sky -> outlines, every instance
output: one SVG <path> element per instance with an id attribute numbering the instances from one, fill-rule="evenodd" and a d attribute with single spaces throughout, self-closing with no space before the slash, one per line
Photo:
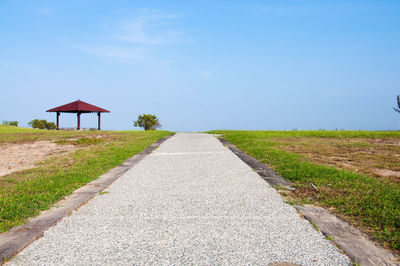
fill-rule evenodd
<path id="1" fill-rule="evenodd" d="M 102 128 L 109 130 L 134 130 L 133 122 L 139 114 L 150 113 L 159 116 L 163 129 L 174 131 L 203 131 L 217 129 L 268 130 L 298 130 L 329 129 L 367 130 L 400 130 L 400 114 L 391 109 L 396 105 L 396 96 L 400 94 L 400 1 L 337 0 L 333 1 L 295 0 L 258 1 L 254 0 L 133 1 L 83 0 L 56 1 L 0 0 L 0 120 L 18 120 L 21 126 L 28 127 L 28 122 L 36 118 L 55 122 L 56 113 L 45 113 L 49 109 L 78 99 L 108 109 L 111 113 L 102 115 Z M 60 127 L 76 127 L 76 114 L 61 114 Z M 81 127 L 97 127 L 97 115 L 84 114 L 81 118 Z"/>

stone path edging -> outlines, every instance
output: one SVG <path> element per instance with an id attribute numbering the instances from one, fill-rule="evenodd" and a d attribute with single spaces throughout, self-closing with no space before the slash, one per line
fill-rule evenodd
<path id="1" fill-rule="evenodd" d="M 373 242 L 369 240 L 367 236 L 346 222 L 335 216 L 325 209 L 317 206 L 309 205 L 303 206 L 293 206 L 308 220 L 317 225 L 318 229 L 325 235 L 333 238 L 333 242 L 337 244 L 353 261 L 363 265 L 400 265 L 400 261 L 392 254 L 388 251 L 380 247 L 376 246 Z"/>
<path id="2" fill-rule="evenodd" d="M 175 133 L 172 134 L 159 140 L 148 147 L 140 153 L 135 155 L 120 165 L 112 169 L 95 180 L 77 189 L 70 195 L 58 202 L 51 208 L 45 211 L 42 211 L 40 215 L 30 220 L 25 224 L 12 228 L 5 232 L 0 234 L 0 251 L 1 265 L 5 261 L 11 258 L 34 241 L 42 236 L 47 229 L 55 224 L 74 210 L 80 207 L 92 198 L 98 193 L 106 188 L 159 146 L 163 142 L 174 135 Z"/>

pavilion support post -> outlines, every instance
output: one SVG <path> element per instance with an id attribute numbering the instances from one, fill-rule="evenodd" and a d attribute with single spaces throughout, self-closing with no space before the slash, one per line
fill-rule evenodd
<path id="1" fill-rule="evenodd" d="M 99 112 L 97 113 L 98 117 L 98 130 L 101 130 L 101 112 Z"/>
<path id="2" fill-rule="evenodd" d="M 77 130 L 80 130 L 80 117 L 81 113 L 79 111 L 77 114 Z"/>
<path id="3" fill-rule="evenodd" d="M 56 120 L 57 130 L 59 130 L 59 122 L 60 112 L 57 112 L 57 119 Z"/>

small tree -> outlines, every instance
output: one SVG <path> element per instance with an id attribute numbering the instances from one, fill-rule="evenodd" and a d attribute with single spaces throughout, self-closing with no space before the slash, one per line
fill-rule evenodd
<path id="1" fill-rule="evenodd" d="M 137 121 L 134 121 L 134 126 L 137 127 L 141 127 L 145 129 L 145 131 L 150 130 L 154 130 L 157 128 L 161 128 L 161 125 L 157 116 L 156 115 L 148 114 L 142 114 L 144 115 L 139 115 Z"/>
<path id="2" fill-rule="evenodd" d="M 392 108 L 397 112 L 400 113 L 400 95 L 398 95 L 397 98 L 397 108 L 395 107 Z"/>

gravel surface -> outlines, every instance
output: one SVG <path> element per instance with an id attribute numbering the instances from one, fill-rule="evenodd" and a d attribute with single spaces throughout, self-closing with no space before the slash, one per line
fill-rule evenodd
<path id="1" fill-rule="evenodd" d="M 9 262 L 10 265 L 41 265 L 146 264 L 168 265 L 173 264 L 186 265 L 223 264 L 227 265 L 250 264 L 264 265 L 279 262 L 288 262 L 305 265 L 349 265 L 350 261 L 306 220 L 300 218 L 294 208 L 284 202 L 277 192 L 228 149 L 224 147 L 212 135 L 192 133 L 180 133 L 165 142 L 160 147 L 121 177 L 107 189 L 108 193 L 97 196 L 70 216 L 48 230 L 42 238 L 36 241 Z"/>

